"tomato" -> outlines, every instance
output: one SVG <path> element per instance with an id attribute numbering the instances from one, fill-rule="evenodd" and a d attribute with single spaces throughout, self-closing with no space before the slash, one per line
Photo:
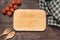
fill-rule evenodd
<path id="1" fill-rule="evenodd" d="M 6 7 L 6 11 L 9 11 L 10 8 L 8 7 Z"/>
<path id="2" fill-rule="evenodd" d="M 21 3 L 21 1 L 19 0 L 17 0 L 17 5 L 20 5 Z"/>
<path id="3" fill-rule="evenodd" d="M 11 8 L 10 11 L 13 12 L 14 12 L 14 8 Z"/>
<path id="4" fill-rule="evenodd" d="M 16 4 L 16 1 L 15 2 L 14 0 L 10 2 L 14 5 Z"/>
<path id="5" fill-rule="evenodd" d="M 7 12 L 7 14 L 9 17 L 12 16 L 12 12 L 8 11 L 10 12 Z"/>
<path id="6" fill-rule="evenodd" d="M 14 5 L 14 8 L 15 10 L 19 8 L 18 7 L 17 5 Z"/>
<path id="7" fill-rule="evenodd" d="M 6 14 L 6 12 L 7 14 L 6 9 L 4 9 L 2 10 L 3 14 Z"/>
<path id="8" fill-rule="evenodd" d="M 10 2 L 8 5 L 9 8 L 12 8 L 13 6 Z"/>

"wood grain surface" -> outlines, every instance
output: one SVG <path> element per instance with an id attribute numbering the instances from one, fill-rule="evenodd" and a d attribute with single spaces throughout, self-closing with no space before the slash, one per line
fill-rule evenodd
<path id="1" fill-rule="evenodd" d="M 13 21 L 13 28 L 17 31 L 44 31 L 46 28 L 46 12 L 44 10 L 36 9 L 19 9 L 14 12 Z"/>
<path id="2" fill-rule="evenodd" d="M 47 26 L 47 29 L 43 32 L 16 32 L 15 36 L 12 38 L 8 40 L 60 40 L 60 28 L 51 26 Z M 6 28 L 11 27 L 14 31 L 13 26 L 13 16 L 11 17 L 6 16 L 8 15 L 3 15 L 1 11 L 2 9 L 6 7 L 6 5 L 12 0 L 0 0 L 0 35 Z M 39 0 L 21 0 L 22 4 L 19 8 L 22 9 L 39 9 L 39 5 L 37 4 L 39 4 Z M 5 40 L 3 39 L 7 36 L 6 35 L 2 37 L 1 36 L 0 40 Z"/>

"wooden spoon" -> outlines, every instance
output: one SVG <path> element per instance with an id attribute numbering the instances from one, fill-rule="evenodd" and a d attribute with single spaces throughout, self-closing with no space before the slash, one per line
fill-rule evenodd
<path id="1" fill-rule="evenodd" d="M 0 36 L 0 37 L 9 33 L 10 31 L 11 33 L 11 28 L 8 28 L 4 30 L 4 31 Z"/>
<path id="2" fill-rule="evenodd" d="M 15 33 L 15 31 L 11 31 L 13 32 L 10 32 L 4 40 L 10 39 L 10 38 L 14 37 Z"/>

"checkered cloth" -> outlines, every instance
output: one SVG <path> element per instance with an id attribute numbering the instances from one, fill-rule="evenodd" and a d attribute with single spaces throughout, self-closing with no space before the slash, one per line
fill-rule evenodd
<path id="1" fill-rule="evenodd" d="M 40 9 L 47 11 L 46 12 L 47 17 L 48 15 L 48 25 L 51 25 L 60 27 L 60 0 L 51 0 L 51 1 L 39 0 L 39 5 Z"/>

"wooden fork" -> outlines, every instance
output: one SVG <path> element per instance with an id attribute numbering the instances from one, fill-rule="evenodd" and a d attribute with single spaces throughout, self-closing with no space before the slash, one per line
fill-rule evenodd
<path id="1" fill-rule="evenodd" d="M 15 33 L 15 31 L 11 31 L 4 40 L 7 40 L 13 37 L 14 37 Z"/>
<path id="2" fill-rule="evenodd" d="M 7 35 L 10 31 L 11 33 L 11 28 L 8 28 L 4 30 L 4 31 L 0 36 L 0 37 L 4 35 Z"/>

